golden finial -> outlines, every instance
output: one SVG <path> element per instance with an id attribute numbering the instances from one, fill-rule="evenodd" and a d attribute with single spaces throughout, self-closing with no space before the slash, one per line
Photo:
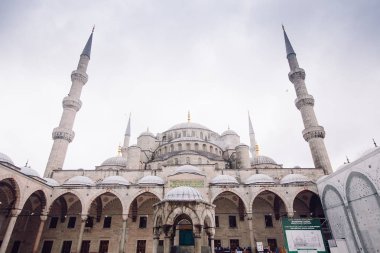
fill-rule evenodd
<path id="1" fill-rule="evenodd" d="M 259 156 L 260 150 L 260 148 L 258 144 L 256 144 L 255 147 L 255 152 L 256 156 Z"/>
<path id="2" fill-rule="evenodd" d="M 192 121 L 191 120 L 190 110 L 189 112 L 188 110 L 188 122 Z"/>
<path id="3" fill-rule="evenodd" d="M 117 149 L 117 155 L 120 156 L 121 156 L 122 151 L 121 153 L 122 148 L 120 144 L 119 145 Z"/>

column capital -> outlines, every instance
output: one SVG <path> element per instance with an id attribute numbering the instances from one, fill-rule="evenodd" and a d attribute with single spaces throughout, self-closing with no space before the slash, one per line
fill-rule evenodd
<path id="1" fill-rule="evenodd" d="M 88 214 L 81 214 L 81 221 L 83 222 L 87 221 L 88 217 Z"/>
<path id="2" fill-rule="evenodd" d="M 128 219 L 128 214 L 123 214 L 122 217 L 123 222 L 126 222 Z"/>

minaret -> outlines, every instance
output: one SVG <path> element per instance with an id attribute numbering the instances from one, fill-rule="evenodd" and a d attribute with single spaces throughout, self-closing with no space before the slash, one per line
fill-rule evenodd
<path id="1" fill-rule="evenodd" d="M 332 173 L 332 170 L 330 162 L 324 142 L 325 134 L 324 128 L 319 125 L 313 108 L 314 104 L 314 98 L 308 92 L 305 83 L 305 71 L 299 67 L 295 51 L 294 51 L 283 25 L 283 28 L 287 57 L 290 68 L 289 79 L 294 85 L 297 97 L 295 104 L 297 108 L 301 113 L 305 129 L 302 131 L 304 139 L 309 143 L 309 145 L 313 159 L 314 165 L 317 168 L 322 168 L 326 174 Z"/>
<path id="2" fill-rule="evenodd" d="M 72 85 L 69 93 L 62 101 L 63 111 L 60 122 L 58 127 L 53 129 L 52 137 L 54 141 L 44 175 L 44 177 L 51 177 L 53 170 L 58 170 L 62 169 L 69 144 L 74 138 L 75 134 L 73 130 L 72 131 L 76 113 L 80 110 L 82 103 L 80 99 L 81 92 L 88 79 L 86 72 L 90 58 L 94 28 L 83 50 L 76 70 L 73 71 L 71 75 Z"/>
<path id="3" fill-rule="evenodd" d="M 256 145 L 255 132 L 254 132 L 250 116 L 249 111 L 248 113 L 249 125 L 249 129 L 250 145 L 250 150 L 252 158 L 254 158 L 256 155 Z"/>
<path id="4" fill-rule="evenodd" d="M 124 142 L 122 147 L 121 148 L 122 157 L 127 158 L 127 152 L 129 145 L 131 133 L 131 129 L 130 125 L 131 121 L 131 115 L 130 113 L 127 126 L 126 131 L 124 137 Z"/>

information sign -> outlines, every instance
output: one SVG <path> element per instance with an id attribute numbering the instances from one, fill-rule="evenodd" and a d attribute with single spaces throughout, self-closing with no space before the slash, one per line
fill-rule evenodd
<path id="1" fill-rule="evenodd" d="M 326 251 L 321 231 L 321 225 L 319 219 L 306 218 L 294 219 L 282 218 L 282 225 L 287 249 L 289 253 L 326 253 Z"/>

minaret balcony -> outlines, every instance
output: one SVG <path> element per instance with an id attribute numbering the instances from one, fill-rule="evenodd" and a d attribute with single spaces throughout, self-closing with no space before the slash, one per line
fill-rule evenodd
<path id="1" fill-rule="evenodd" d="M 67 108 L 75 110 L 76 112 L 79 111 L 82 105 L 82 102 L 78 99 L 68 96 L 66 96 L 63 100 L 62 104 L 63 108 Z"/>
<path id="2" fill-rule="evenodd" d="M 75 135 L 74 131 L 64 128 L 58 127 L 53 129 L 52 137 L 54 140 L 59 139 L 63 139 L 69 142 L 72 142 L 73 138 L 74 140 Z"/>
<path id="3" fill-rule="evenodd" d="M 82 82 L 80 83 L 85 84 L 88 80 L 88 75 L 85 73 L 81 72 L 77 70 L 74 70 L 71 75 L 71 78 L 72 82 L 77 81 Z"/>
<path id="4" fill-rule="evenodd" d="M 325 138 L 325 132 L 323 127 L 321 126 L 311 126 L 313 127 L 309 127 L 303 130 L 302 133 L 305 140 L 306 141 L 308 142 L 310 139 L 317 138 Z"/>
<path id="5" fill-rule="evenodd" d="M 297 98 L 296 100 L 295 98 L 295 104 L 297 108 L 297 109 L 301 110 L 299 109 L 306 105 L 313 106 L 314 106 L 314 101 L 315 103 L 313 96 L 308 94 L 309 95 L 302 95 L 302 96 Z"/>
<path id="6" fill-rule="evenodd" d="M 296 69 L 290 72 L 289 72 L 288 76 L 290 81 L 293 83 L 300 79 L 305 80 L 306 74 L 304 69 L 300 68 L 296 68 Z"/>

